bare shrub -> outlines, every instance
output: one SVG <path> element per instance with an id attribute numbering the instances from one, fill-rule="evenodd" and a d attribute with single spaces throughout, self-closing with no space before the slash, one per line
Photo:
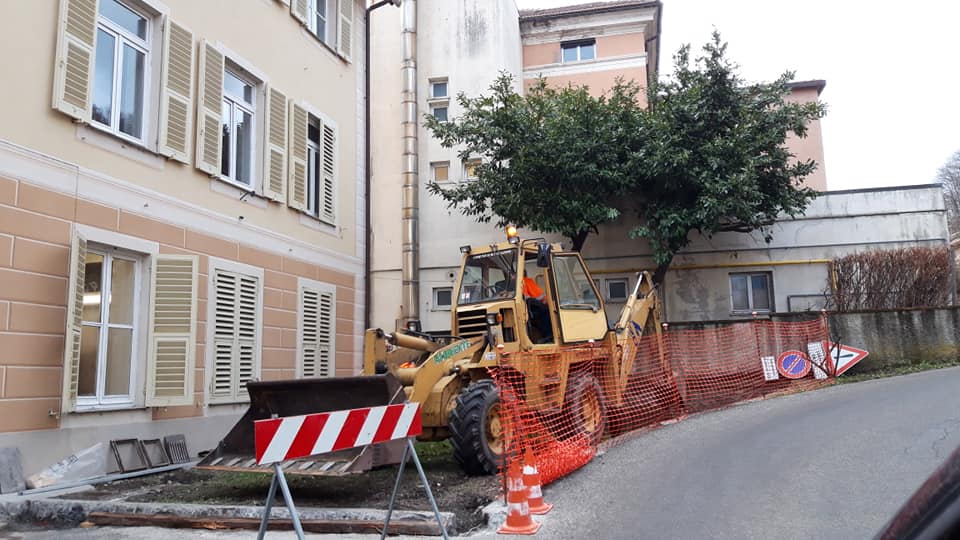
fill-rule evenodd
<path id="1" fill-rule="evenodd" d="M 832 290 L 829 295 L 831 309 L 837 311 L 852 311 L 942 306 L 950 304 L 954 285 L 951 270 L 952 251 L 945 247 L 915 247 L 891 250 L 866 251 L 837 258 L 832 261 Z"/>

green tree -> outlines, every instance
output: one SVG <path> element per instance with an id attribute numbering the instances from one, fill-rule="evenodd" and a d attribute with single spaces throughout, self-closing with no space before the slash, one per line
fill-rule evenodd
<path id="1" fill-rule="evenodd" d="M 639 87 L 632 83 L 619 82 L 602 97 L 592 97 L 585 87 L 552 88 L 541 79 L 522 96 L 515 91 L 513 77 L 503 72 L 490 88 L 490 95 L 472 98 L 461 94 L 456 98 L 464 113 L 448 122 L 440 122 L 428 114 L 424 123 L 445 148 L 459 148 L 460 159 L 482 159 L 476 170 L 476 180 L 452 185 L 428 184 L 428 190 L 444 199 L 448 204 L 480 222 L 494 221 L 501 227 L 509 223 L 546 233 L 559 233 L 571 239 L 574 250 L 580 250 L 589 234 L 602 224 L 618 217 L 619 212 L 614 203 L 627 195 L 634 185 L 635 176 L 630 168 L 630 156 L 639 133 L 643 110 L 638 101 Z"/>
<path id="2" fill-rule="evenodd" d="M 631 233 L 649 240 L 657 268 L 654 281 L 661 282 L 674 255 L 689 243 L 692 231 L 708 236 L 721 231 L 761 231 L 767 241 L 771 239 L 770 226 L 779 215 L 797 216 L 817 192 L 802 186 L 802 180 L 817 169 L 814 160 L 799 161 L 787 148 L 785 142 L 790 133 L 804 138 L 808 124 L 826 113 L 823 103 L 799 103 L 786 101 L 793 74 L 788 72 L 772 83 L 746 84 L 738 74 L 738 67 L 726 57 L 726 45 L 715 31 L 712 39 L 702 49 L 702 54 L 691 62 L 689 45 L 682 47 L 674 57 L 674 75 L 652 86 L 649 93 L 650 111 L 645 117 L 643 145 L 633 155 L 633 165 L 639 172 L 634 199 L 640 224 Z"/>

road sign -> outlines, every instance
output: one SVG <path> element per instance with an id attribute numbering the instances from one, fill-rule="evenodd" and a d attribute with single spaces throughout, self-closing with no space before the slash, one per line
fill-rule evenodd
<path id="1" fill-rule="evenodd" d="M 826 340 L 824 343 L 825 347 L 828 351 L 830 367 L 835 376 L 839 376 L 852 367 L 868 355 L 868 351 L 845 345 L 838 345 Z"/>
<path id="2" fill-rule="evenodd" d="M 824 343 L 819 341 L 807 343 L 807 348 L 815 379 L 820 380 L 828 378 L 827 370 L 829 369 L 824 347 Z"/>
<path id="3" fill-rule="evenodd" d="M 777 358 L 776 366 L 779 373 L 783 376 L 790 379 L 799 379 L 804 377 L 810 372 L 811 364 L 805 352 L 794 350 L 789 350 L 780 354 Z"/>

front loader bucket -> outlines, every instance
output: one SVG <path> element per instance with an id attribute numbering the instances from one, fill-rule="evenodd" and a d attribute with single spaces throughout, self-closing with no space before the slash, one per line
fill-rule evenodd
<path id="1" fill-rule="evenodd" d="M 385 375 L 330 378 L 319 378 L 247 383 L 250 400 L 250 408 L 212 452 L 196 466 L 203 469 L 271 473 L 272 465 L 256 465 L 254 442 L 254 420 L 270 419 L 274 415 L 285 417 L 357 408 L 403 403 L 406 397 L 400 384 L 392 374 Z M 397 463 L 402 459 L 405 441 L 398 440 L 386 443 L 282 462 L 281 466 L 287 474 L 320 475 L 340 475 L 363 472 L 372 468 Z"/>

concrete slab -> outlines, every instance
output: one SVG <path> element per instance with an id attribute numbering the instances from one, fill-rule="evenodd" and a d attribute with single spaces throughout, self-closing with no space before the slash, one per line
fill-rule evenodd
<path id="1" fill-rule="evenodd" d="M 21 454 L 19 448 L 11 448 L 0 448 L 0 494 L 15 493 L 25 489 L 25 484 L 22 467 Z"/>

